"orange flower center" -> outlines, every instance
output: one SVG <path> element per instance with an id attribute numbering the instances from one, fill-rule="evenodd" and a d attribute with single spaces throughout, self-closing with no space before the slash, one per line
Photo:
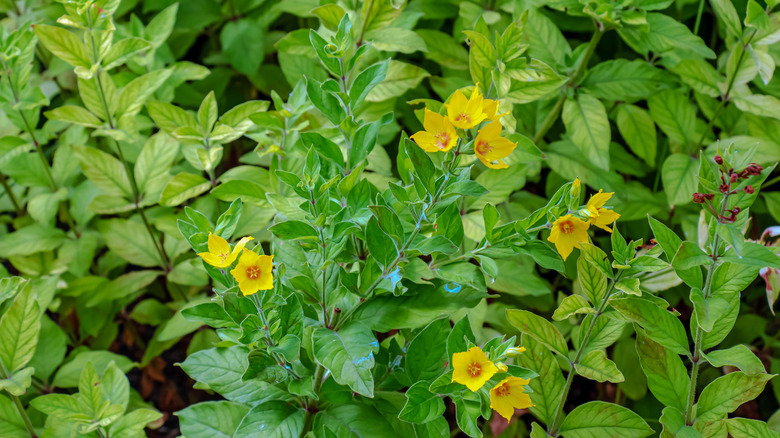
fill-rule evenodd
<path id="1" fill-rule="evenodd" d="M 249 266 L 246 270 L 246 274 L 249 279 L 254 280 L 260 277 L 260 276 L 262 272 L 260 268 L 258 266 L 252 265 L 253 266 Z"/>
<path id="2" fill-rule="evenodd" d="M 482 370 L 481 366 L 476 362 L 475 362 L 468 365 L 467 370 L 468 374 L 472 377 L 476 377 L 480 375 Z"/>
<path id="3" fill-rule="evenodd" d="M 456 121 L 460 121 L 465 120 L 465 121 L 470 123 L 470 117 L 468 113 L 461 113 L 456 116 Z"/>
<path id="4" fill-rule="evenodd" d="M 495 390 L 498 396 L 505 397 L 510 395 L 510 388 L 508 384 L 504 382 L 504 384 L 500 386 Z"/>
<path id="5" fill-rule="evenodd" d="M 567 234 L 571 234 L 574 232 L 575 228 L 573 222 L 569 221 L 565 221 L 559 224 L 559 229 L 562 233 Z"/>
<path id="6" fill-rule="evenodd" d="M 450 137 L 447 133 L 441 132 L 434 136 L 437 140 L 437 147 L 441 149 L 445 149 L 450 141 Z"/>
<path id="7" fill-rule="evenodd" d="M 488 142 L 484 141 L 479 141 L 481 142 L 478 142 L 476 147 L 476 151 L 479 155 L 483 155 L 483 156 L 491 152 L 492 152 L 493 148 L 494 147 L 490 146 Z"/>

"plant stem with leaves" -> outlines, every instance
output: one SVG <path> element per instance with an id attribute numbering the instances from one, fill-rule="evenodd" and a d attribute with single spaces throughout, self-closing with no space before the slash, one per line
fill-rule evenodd
<path id="1" fill-rule="evenodd" d="M 563 391 L 555 412 L 552 423 L 548 426 L 548 435 L 552 437 L 558 436 L 558 431 L 564 418 L 563 413 L 564 405 L 567 399 L 571 386 L 574 377 L 577 372 L 575 367 L 580 361 L 594 329 L 598 318 L 602 315 L 606 308 L 616 284 L 622 275 L 623 271 L 619 271 L 611 282 L 604 297 L 592 319 L 583 338 L 581 339 L 580 344 L 575 354 L 574 359 L 570 361 L 571 370 L 568 374 Z"/>

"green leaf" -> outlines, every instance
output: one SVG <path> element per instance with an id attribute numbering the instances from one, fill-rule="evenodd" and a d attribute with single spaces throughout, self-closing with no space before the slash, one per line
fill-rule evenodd
<path id="1" fill-rule="evenodd" d="M 15 396 L 23 396 L 32 383 L 32 376 L 36 370 L 31 367 L 26 367 L 11 373 L 9 377 L 5 379 L 0 379 L 0 391 L 4 390 Z"/>
<path id="2" fill-rule="evenodd" d="M 771 429 L 767 423 L 762 421 L 744 418 L 731 418 L 726 421 L 728 428 L 728 432 L 732 438 L 776 438 L 780 437 L 780 433 L 775 430 Z"/>
<path id="3" fill-rule="evenodd" d="M 725 375 L 716 379 L 705 387 L 698 399 L 696 413 L 696 420 L 704 422 L 715 421 L 732 412 L 744 403 L 754 399 L 761 394 L 767 382 L 773 378 L 775 374 L 767 374 L 747 375 L 741 371 L 737 371 Z"/>
<path id="4" fill-rule="evenodd" d="M 53 379 L 52 386 L 60 388 L 76 388 L 79 384 L 79 379 L 82 372 L 87 363 L 91 363 L 98 374 L 103 374 L 108 367 L 113 362 L 122 372 L 126 373 L 136 365 L 127 357 L 107 351 L 94 350 L 96 351 L 82 351 L 63 365 L 60 368 Z"/>
<path id="5" fill-rule="evenodd" d="M 365 98 L 365 102 L 380 102 L 401 96 L 406 92 L 418 86 L 423 79 L 430 76 L 428 72 L 419 66 L 394 60 L 390 60 L 389 66 L 384 80 L 374 86 L 369 92 Z"/>
<path id="6" fill-rule="evenodd" d="M 656 398 L 664 405 L 673 407 L 684 412 L 687 405 L 688 389 L 690 385 L 687 369 L 678 355 L 649 338 L 644 331 L 637 331 L 636 349 L 642 369 L 647 377 L 647 386 Z"/>
<path id="7" fill-rule="evenodd" d="M 654 167 L 656 158 L 657 142 L 655 125 L 651 117 L 647 111 L 639 107 L 628 104 L 622 104 L 618 106 L 617 119 L 617 124 L 619 132 L 630 148 L 634 153 L 645 161 L 649 166 Z"/>
<path id="8" fill-rule="evenodd" d="M 581 86 L 584 90 L 600 99 L 619 101 L 632 101 L 647 98 L 652 95 L 672 86 L 674 82 L 668 73 L 654 67 L 649 63 L 638 60 L 630 61 L 623 59 L 615 59 L 600 63 L 589 70 L 582 81 Z"/>
<path id="9" fill-rule="evenodd" d="M 78 106 L 70 105 L 65 105 L 46 112 L 44 114 L 48 119 L 66 122 L 93 128 L 97 128 L 103 126 L 103 121 L 90 112 L 86 109 Z"/>
<path id="10" fill-rule="evenodd" d="M 411 382 L 429 381 L 438 376 L 447 361 L 447 342 L 450 329 L 448 318 L 441 318 L 432 322 L 426 327 L 412 340 L 407 348 L 407 352 L 405 360 L 405 371 Z"/>
<path id="11" fill-rule="evenodd" d="M 737 255 L 731 247 L 722 258 L 722 260 L 735 264 L 745 265 L 757 268 L 770 267 L 780 270 L 780 258 L 766 246 L 752 242 L 745 242 L 743 250 L 741 255 Z"/>
<path id="12" fill-rule="evenodd" d="M 149 424 L 158 420 L 162 417 L 161 413 L 150 409 L 140 408 L 126 414 L 111 424 L 109 431 L 110 437 L 121 438 L 132 438 L 143 435 L 145 429 Z"/>
<path id="13" fill-rule="evenodd" d="M 577 260 L 577 269 L 579 285 L 582 289 L 583 293 L 590 301 L 593 305 L 600 305 L 606 296 L 608 285 L 607 276 L 593 264 L 588 262 L 583 252 Z"/>
<path id="14" fill-rule="evenodd" d="M 686 204 L 691 202 L 693 193 L 696 192 L 698 185 L 697 179 L 698 169 L 698 162 L 685 154 L 671 154 L 665 159 L 662 169 L 662 180 L 669 204 L 674 205 Z"/>
<path id="15" fill-rule="evenodd" d="M 141 38 L 135 37 L 130 37 L 121 40 L 113 44 L 103 58 L 101 62 L 104 71 L 108 71 L 126 62 L 127 58 L 145 50 L 153 48 L 152 47 L 151 43 Z"/>
<path id="16" fill-rule="evenodd" d="M 16 297 L 13 304 L 0 320 L 0 339 L 4 339 L 0 346 L 0 362 L 7 373 L 13 373 L 25 366 L 33 356 L 37 345 L 41 322 L 41 312 L 31 283 L 27 282 Z"/>
<path id="17" fill-rule="evenodd" d="M 270 231 L 280 239 L 284 240 L 307 239 L 318 239 L 318 232 L 310 225 L 301 221 L 286 221 L 284 222 L 278 223 L 268 228 Z"/>
<path id="18" fill-rule="evenodd" d="M 407 155 L 411 161 L 415 176 L 430 194 L 435 194 L 435 179 L 436 169 L 430 157 L 417 145 L 409 139 L 404 139 L 404 145 Z"/>
<path id="19" fill-rule="evenodd" d="M 198 123 L 192 115 L 186 111 L 171 104 L 159 102 L 149 101 L 147 105 L 149 113 L 157 126 L 169 134 L 182 127 L 187 127 L 198 130 L 199 126 Z"/>
<path id="20" fill-rule="evenodd" d="M 507 310 L 506 312 L 508 321 L 523 333 L 525 333 L 532 337 L 552 350 L 561 354 L 564 358 L 568 357 L 568 348 L 565 339 L 559 330 L 551 323 L 542 317 L 531 312 L 524 310 L 516 309 L 518 310 Z"/>
<path id="21" fill-rule="evenodd" d="M 464 432 L 471 437 L 482 438 L 482 433 L 477 424 L 477 420 L 481 413 L 480 406 L 481 404 L 478 395 L 470 392 L 464 392 L 459 395 L 455 395 L 452 399 L 455 405 L 456 411 L 456 419 L 458 427 Z"/>
<path id="22" fill-rule="evenodd" d="M 589 243 L 581 242 L 581 257 L 588 263 L 595 267 L 608 278 L 612 278 L 613 273 L 611 264 L 607 255 L 599 248 Z"/>
<path id="23" fill-rule="evenodd" d="M 67 420 L 74 420 L 78 417 L 85 417 L 90 418 L 92 417 L 79 402 L 78 395 L 52 394 L 47 394 L 36 398 L 31 401 L 31 406 L 43 413 L 50 416 Z"/>
<path id="24" fill-rule="evenodd" d="M 692 242 L 684 241 L 679 247 L 672 261 L 672 265 L 675 269 L 686 270 L 695 267 L 713 265 L 713 260 L 705 252 L 700 249 L 698 245 Z"/>
<path id="25" fill-rule="evenodd" d="M 448 360 L 452 358 L 454 353 L 463 352 L 468 350 L 468 341 L 476 345 L 476 339 L 472 331 L 468 315 L 466 315 L 457 322 L 453 327 L 447 339 L 447 345 L 446 352 Z"/>
<path id="26" fill-rule="evenodd" d="M 378 349 L 378 344 L 371 330 L 361 324 L 352 322 L 337 332 L 324 328 L 315 328 L 313 332 L 313 348 L 314 356 L 318 363 L 330 371 L 337 383 L 348 386 L 354 391 L 367 397 L 373 397 L 374 389 L 374 383 L 371 371 L 374 365 L 374 359 L 373 355 Z"/>
<path id="27" fill-rule="evenodd" d="M 432 421 L 444 414 L 445 410 L 445 405 L 441 397 L 429 391 L 428 388 L 429 384 L 424 381 L 419 381 L 406 390 L 405 394 L 407 401 L 399 415 L 399 419 L 409 422 L 421 424 Z"/>
<path id="28" fill-rule="evenodd" d="M 735 37 L 740 37 L 742 34 L 742 27 L 739 16 L 733 3 L 729 0 L 711 0 L 710 4 L 719 20 L 725 24 L 725 27 L 730 34 Z"/>
<path id="29" fill-rule="evenodd" d="M 623 374 L 618 369 L 615 363 L 608 358 L 603 350 L 592 350 L 583 356 L 580 360 L 580 362 L 575 364 L 575 368 L 578 374 L 589 379 L 597 381 L 602 383 L 606 381 L 614 383 L 619 383 L 625 381 Z"/>
<path id="30" fill-rule="evenodd" d="M 639 297 L 631 296 L 618 297 L 614 296 L 609 300 L 611 305 L 629 320 L 637 323 L 646 329 L 648 337 L 674 352 L 678 354 L 688 354 L 688 339 L 682 324 L 674 314 L 661 307 L 656 303 Z"/>
<path id="31" fill-rule="evenodd" d="M 134 173 L 135 179 L 138 189 L 141 193 L 154 193 L 162 189 L 161 185 L 167 180 L 169 170 L 179 150 L 178 144 L 170 137 L 162 133 L 159 133 L 149 138 L 141 151 L 134 167 Z"/>
<path id="32" fill-rule="evenodd" d="M 767 95 L 745 95 L 732 98 L 734 103 L 740 110 L 760 116 L 772 118 L 780 120 L 780 100 L 773 96 Z"/>
<path id="33" fill-rule="evenodd" d="M 642 438 L 650 435 L 654 432 L 641 417 L 627 408 L 615 404 L 598 401 L 593 401 L 578 406 L 569 413 L 561 424 L 560 433 L 565 438 L 589 438 L 597 436 L 601 438 Z M 598 431 L 594 436 L 594 429 Z"/>
<path id="34" fill-rule="evenodd" d="M 161 69 L 145 74 L 134 79 L 124 86 L 116 102 L 116 112 L 117 118 L 135 116 L 141 109 L 149 97 L 163 85 L 173 73 L 173 69 Z"/>
<path id="35" fill-rule="evenodd" d="M 604 170 L 609 170 L 609 146 L 611 138 L 611 130 L 604 105 L 595 97 L 585 94 L 581 94 L 575 99 L 567 99 L 564 104 L 562 116 L 569 138 L 593 164 Z"/>
<path id="36" fill-rule="evenodd" d="M 529 385 L 532 391 L 529 395 L 534 406 L 529 408 L 532 413 L 543 422 L 549 424 L 557 413 L 557 407 L 564 390 L 565 381 L 555 356 L 543 345 L 530 338 L 524 339 L 523 343 L 527 350 L 515 359 L 518 364 L 537 372 L 540 376 L 530 380 Z"/>
<path id="37" fill-rule="evenodd" d="M 120 161 L 112 156 L 95 148 L 83 146 L 73 148 L 75 154 L 81 163 L 81 167 L 84 173 L 95 185 L 99 187 L 104 194 L 114 196 L 122 196 L 129 199 L 133 198 L 129 179 L 126 170 Z"/>
<path id="38" fill-rule="evenodd" d="M 624 293 L 633 295 L 637 296 L 641 296 L 642 293 L 639 287 L 640 285 L 640 280 L 636 278 L 624 278 L 615 283 L 615 289 L 616 289 Z"/>
<path id="39" fill-rule="evenodd" d="M 223 183 L 214 188 L 211 193 L 216 198 L 223 201 L 231 202 L 239 199 L 248 204 L 252 204 L 262 206 L 267 206 L 266 195 L 266 190 L 260 185 L 248 180 L 240 179 L 235 179 Z"/>
<path id="40" fill-rule="evenodd" d="M 24 256 L 46 251 L 50 251 L 60 247 L 65 240 L 66 236 L 65 232 L 59 229 L 46 227 L 39 224 L 32 224 L 14 232 L 4 235 L 0 241 L 0 257 Z"/>
<path id="41" fill-rule="evenodd" d="M 185 172 L 181 172 L 169 181 L 163 190 L 160 201 L 160 205 L 169 207 L 179 205 L 191 198 L 198 196 L 206 191 L 211 187 L 211 183 L 201 176 Z"/>
<path id="42" fill-rule="evenodd" d="M 328 120 L 335 125 L 339 126 L 345 117 L 345 112 L 338 98 L 331 92 L 326 90 L 321 83 L 311 78 L 306 78 L 306 84 L 307 94 L 313 105 L 325 115 Z"/>
<path id="43" fill-rule="evenodd" d="M 749 376 L 765 373 L 767 372 L 761 360 L 752 352 L 750 348 L 744 345 L 737 345 L 727 349 L 711 351 L 707 354 L 702 353 L 702 356 L 712 365 L 716 367 L 730 366 L 738 368 L 744 373 Z"/>
<path id="44" fill-rule="evenodd" d="M 349 91 L 350 103 L 354 106 L 359 105 L 366 97 L 373 88 L 384 80 L 387 74 L 389 66 L 389 59 L 371 66 L 360 72 L 351 85 Z"/>
<path id="45" fill-rule="evenodd" d="M 247 18 L 229 21 L 224 26 L 220 34 L 220 42 L 222 46 L 222 52 L 232 66 L 240 72 L 248 76 L 252 76 L 256 74 L 264 58 L 264 36 L 263 27 L 255 20 Z"/>
<path id="46" fill-rule="evenodd" d="M 35 32 L 43 45 L 56 56 L 75 67 L 80 67 L 88 69 L 92 66 L 84 43 L 73 33 L 65 29 L 59 27 L 42 24 L 35 25 Z"/>
<path id="47" fill-rule="evenodd" d="M 224 438 L 233 438 L 239 426 L 246 415 L 251 409 L 244 405 L 227 401 L 207 401 L 192 405 L 174 414 L 180 419 L 181 427 L 181 433 L 186 436 Z"/>
<path id="48" fill-rule="evenodd" d="M 304 427 L 304 421 L 307 413 L 302 409 L 281 401 L 268 401 L 254 407 L 247 413 L 232 438 L 249 438 L 256 437 L 259 431 L 268 428 L 267 432 L 261 434 L 270 438 L 291 438 L 298 437 L 301 433 Z"/>
<path id="49" fill-rule="evenodd" d="M 555 311 L 552 317 L 553 320 L 560 321 L 566 319 L 575 314 L 587 314 L 596 313 L 596 309 L 592 308 L 586 299 L 579 295 L 571 295 L 566 297 L 565 297 L 559 306 Z"/>
<path id="50" fill-rule="evenodd" d="M 98 227 L 109 248 L 112 252 L 131 263 L 143 267 L 161 266 L 162 262 L 154 241 L 143 224 L 133 221 L 121 219 L 110 219 L 100 223 Z"/>
<path id="51" fill-rule="evenodd" d="M 725 297 L 711 295 L 705 300 L 702 290 L 698 288 L 692 288 L 690 294 L 690 299 L 694 305 L 695 315 L 696 321 L 701 328 L 706 332 L 712 332 L 714 324 L 721 320 L 729 311 L 729 303 Z"/>
<path id="52" fill-rule="evenodd" d="M 685 95 L 673 90 L 666 90 L 649 97 L 647 102 L 650 114 L 661 130 L 668 136 L 671 143 L 678 146 L 687 147 L 694 145 L 699 140 L 696 129 L 696 114 L 694 108 Z"/>
<path id="53" fill-rule="evenodd" d="M 701 38 L 693 34 L 688 26 L 665 14 L 652 12 L 645 15 L 648 25 L 644 30 L 640 27 L 627 27 L 620 29 L 619 33 L 629 46 L 641 54 L 646 54 L 650 51 L 663 55 L 675 55 L 680 58 L 705 58 L 714 59 L 716 55 Z M 667 52 L 675 52 L 670 54 Z"/>
<path id="54" fill-rule="evenodd" d="M 699 93 L 715 98 L 720 97 L 721 94 L 720 85 L 724 80 L 715 68 L 707 61 L 700 59 L 686 59 L 681 61 L 674 66 L 669 66 L 668 69 L 679 76 L 681 81 L 689 86 Z"/>
<path id="55" fill-rule="evenodd" d="M 259 404 L 266 400 L 276 399 L 287 401 L 290 395 L 267 383 L 256 380 L 242 381 L 242 376 L 249 364 L 248 358 L 249 348 L 242 346 L 232 346 L 225 348 L 213 348 L 199 351 L 189 355 L 185 361 L 180 364 L 181 368 L 191 377 L 198 382 L 206 385 L 230 401 L 248 404 Z"/>
<path id="56" fill-rule="evenodd" d="M 376 29 L 382 29 L 387 27 L 401 14 L 402 10 L 398 3 L 387 0 L 377 0 L 364 3 L 360 13 L 361 22 L 363 27 L 362 30 L 366 33 Z"/>

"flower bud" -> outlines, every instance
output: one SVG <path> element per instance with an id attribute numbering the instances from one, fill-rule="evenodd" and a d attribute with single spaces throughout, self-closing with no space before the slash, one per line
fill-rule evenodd
<path id="1" fill-rule="evenodd" d="M 506 356 L 510 357 L 514 357 L 517 356 L 526 350 L 525 347 L 513 347 L 506 350 Z"/>
<path id="2" fill-rule="evenodd" d="M 762 172 L 763 168 L 759 165 L 755 163 L 751 163 L 746 167 L 744 171 L 749 175 L 758 175 Z"/>
<path id="3" fill-rule="evenodd" d="M 708 194 L 704 194 L 705 199 L 709 201 L 713 200 L 714 198 L 714 194 L 710 193 L 706 193 Z"/>
<path id="4" fill-rule="evenodd" d="M 698 203 L 700 204 L 704 202 L 705 198 L 706 197 L 702 194 L 697 192 L 693 194 L 693 201 L 694 203 Z"/>
<path id="5" fill-rule="evenodd" d="M 719 191 L 722 193 L 727 193 L 729 190 L 730 186 L 727 184 L 723 184 L 719 186 Z"/>
<path id="6" fill-rule="evenodd" d="M 500 362 L 496 362 L 495 365 L 499 372 L 507 372 L 508 368 L 505 363 Z"/>
<path id="7" fill-rule="evenodd" d="M 752 194 L 756 191 L 755 190 L 751 185 L 747 185 L 744 190 L 746 194 Z"/>
<path id="8" fill-rule="evenodd" d="M 737 182 L 738 180 L 738 175 L 736 174 L 731 174 L 730 177 L 730 182 L 733 183 Z"/>
<path id="9" fill-rule="evenodd" d="M 717 163 L 715 164 L 722 165 L 723 163 L 723 159 L 720 155 L 716 155 L 714 158 L 714 161 Z"/>

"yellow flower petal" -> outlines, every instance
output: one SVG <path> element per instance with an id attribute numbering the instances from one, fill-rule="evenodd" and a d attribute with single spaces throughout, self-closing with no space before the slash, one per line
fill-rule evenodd
<path id="1" fill-rule="evenodd" d="M 475 346 L 470 349 L 466 352 L 457 353 L 453 354 L 452 362 L 453 368 L 453 376 L 452 381 L 462 384 L 468 387 L 471 391 L 475 392 L 481 388 L 498 370 L 496 366 L 488 358 L 480 348 Z"/>
<path id="2" fill-rule="evenodd" d="M 515 377 L 507 377 L 497 384 L 494 388 L 490 390 L 490 406 L 504 418 L 510 421 L 516 409 L 524 409 L 533 406 L 529 395 L 524 392 L 525 390 L 524 386 L 528 384 L 528 380 Z"/>
<path id="3" fill-rule="evenodd" d="M 565 215 L 557 219 L 553 224 L 550 236 L 547 240 L 555 244 L 556 249 L 565 261 L 575 247 L 581 248 L 580 242 L 588 242 L 588 236 L 587 231 L 589 227 L 589 223 L 581 220 L 571 215 Z"/>

